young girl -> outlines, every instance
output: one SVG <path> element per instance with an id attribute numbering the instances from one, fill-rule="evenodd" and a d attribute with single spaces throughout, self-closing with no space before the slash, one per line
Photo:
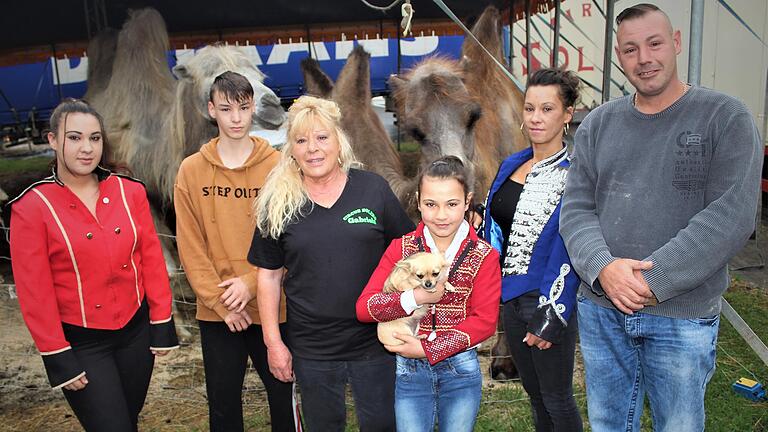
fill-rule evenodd
<path id="1" fill-rule="evenodd" d="M 440 431 L 472 431 L 481 398 L 482 377 L 475 347 L 494 333 L 497 320 L 500 294 L 499 254 L 486 242 L 478 238 L 464 217 L 470 205 L 472 195 L 464 166 L 458 158 L 449 155 L 433 162 L 422 175 L 418 184 L 418 206 L 423 220 L 416 230 L 392 241 L 356 304 L 357 318 L 365 322 L 383 322 L 407 316 L 419 308 L 430 308 L 419 324 L 418 336 L 395 334 L 404 344 L 385 347 L 397 355 L 395 413 L 398 432 L 432 431 L 436 421 Z M 420 288 L 404 293 L 382 293 L 383 284 L 398 260 L 421 251 L 440 253 L 451 263 L 447 280 L 455 289 L 446 293 L 443 280 L 434 294 Z"/>
<path id="2" fill-rule="evenodd" d="M 39 350 L 51 385 L 54 389 L 63 388 L 64 395 L 85 431 L 134 431 L 147 393 L 155 357 L 179 346 L 171 313 L 171 294 L 168 276 L 143 185 L 136 180 L 109 172 L 108 146 L 101 116 L 83 101 L 65 100 L 52 112 L 48 140 L 56 155 L 53 175 L 31 186 L 12 202 L 10 241 L 13 271 L 22 315 Z"/>

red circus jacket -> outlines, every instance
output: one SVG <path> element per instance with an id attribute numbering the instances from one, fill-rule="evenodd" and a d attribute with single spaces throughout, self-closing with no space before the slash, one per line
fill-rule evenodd
<path id="1" fill-rule="evenodd" d="M 446 292 L 435 307 L 436 331 L 437 337 L 431 342 L 425 339 L 421 340 L 428 362 L 433 365 L 442 360 L 478 344 L 494 334 L 498 318 L 501 284 L 498 253 L 486 242 L 478 238 L 474 231 L 470 230 L 469 234 L 462 243 L 451 267 L 452 271 L 448 280 L 457 292 Z M 392 241 L 383 256 L 356 304 L 357 318 L 363 322 L 384 322 L 408 316 L 400 303 L 401 293 L 381 293 L 384 283 L 398 260 L 423 250 L 430 252 L 423 235 L 424 226 L 421 222 L 416 230 Z M 432 316 L 428 312 L 419 323 L 418 335 L 428 335 L 432 330 Z"/>
<path id="2" fill-rule="evenodd" d="M 159 349 L 169 349 L 178 346 L 171 311 L 171 294 L 166 266 L 150 212 L 144 187 L 136 180 L 98 169 L 99 191 L 95 219 L 79 198 L 54 175 L 31 186 L 11 202 L 10 238 L 13 273 L 22 314 L 38 349 L 43 357 L 52 386 L 60 387 L 82 376 L 82 371 L 64 334 L 62 323 L 92 329 L 115 330 L 124 327 L 136 313 L 146 297 L 149 309 L 151 347 Z"/>

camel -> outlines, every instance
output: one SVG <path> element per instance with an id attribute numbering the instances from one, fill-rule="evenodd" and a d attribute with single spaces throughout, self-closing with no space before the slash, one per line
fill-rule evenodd
<path id="1" fill-rule="evenodd" d="M 462 47 L 461 61 L 438 57 L 429 58 L 419 63 L 403 76 L 394 76 L 389 80 L 399 118 L 408 132 L 421 144 L 422 156 L 421 163 L 422 169 L 433 160 L 444 155 L 456 155 L 469 167 L 476 199 L 484 200 L 502 160 L 511 154 L 529 146 L 520 129 L 524 95 L 472 39 L 466 38 Z M 471 29 L 477 38 L 498 60 L 503 62 L 500 13 L 495 7 L 488 6 Z M 492 352 L 491 374 L 494 379 L 508 379 L 517 375 L 503 332 L 502 322 Z"/>
<path id="2" fill-rule="evenodd" d="M 422 156 L 421 164 L 422 169 L 433 160 L 444 155 L 458 156 L 469 168 L 473 179 L 476 200 L 483 200 L 497 171 L 500 161 L 516 151 L 521 150 L 528 145 L 521 131 L 523 94 L 493 62 L 472 39 L 466 38 L 462 47 L 462 57 L 460 61 L 439 57 L 431 57 L 419 63 L 403 76 L 393 76 L 389 80 L 398 114 L 406 131 L 421 144 Z M 482 44 L 499 59 L 503 62 L 500 14 L 495 7 L 487 7 L 471 30 Z"/>
<path id="3" fill-rule="evenodd" d="M 339 105 L 342 116 L 341 121 L 342 128 L 349 136 L 354 153 L 366 169 L 374 172 L 386 179 L 395 194 L 406 209 L 415 209 L 414 191 L 415 181 L 404 176 L 401 161 L 395 147 L 378 116 L 371 106 L 370 67 L 370 54 L 359 44 L 351 52 L 335 83 L 324 73 L 315 59 L 308 58 L 302 61 L 301 66 L 304 77 L 306 93 L 333 100 Z"/>
<path id="4" fill-rule="evenodd" d="M 217 131 L 207 112 L 208 91 L 213 80 L 218 74 L 228 70 L 236 71 L 247 77 L 253 86 L 256 109 L 254 113 L 254 126 L 264 129 L 277 129 L 285 122 L 286 116 L 278 97 L 263 83 L 265 76 L 243 52 L 236 47 L 220 46 L 208 46 L 201 49 L 183 63 L 175 66 L 172 74 L 168 67 L 167 54 L 169 47 L 168 35 L 163 18 L 155 9 L 147 8 L 132 12 L 117 37 L 116 49 L 109 79 L 105 86 L 104 72 L 109 70 L 109 37 L 91 44 L 97 50 L 89 53 L 89 61 L 98 66 L 90 69 L 88 97 L 93 106 L 104 116 L 108 135 L 116 159 L 126 163 L 136 177 L 145 182 L 152 201 L 164 210 L 169 210 L 172 198 L 175 175 L 182 160 L 216 135 Z"/>
<path id="5" fill-rule="evenodd" d="M 88 83 L 87 90 L 83 99 L 90 102 L 96 94 L 102 93 L 107 88 L 112 72 L 117 44 L 118 32 L 110 27 L 102 31 L 89 41 L 87 52 L 89 56 L 87 75 Z"/>

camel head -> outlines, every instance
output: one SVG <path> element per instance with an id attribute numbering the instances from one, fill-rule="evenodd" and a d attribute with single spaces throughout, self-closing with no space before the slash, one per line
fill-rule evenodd
<path id="1" fill-rule="evenodd" d="M 465 85 L 461 66 L 455 61 L 435 57 L 422 62 L 414 69 L 404 76 L 392 76 L 389 81 L 398 111 L 398 117 L 406 131 L 421 145 L 422 155 L 422 167 L 441 156 L 452 155 L 460 158 L 469 169 L 471 178 L 474 178 L 475 147 L 474 129 L 482 114 L 481 106 Z"/>
<path id="2" fill-rule="evenodd" d="M 516 86 L 482 49 L 473 41 L 467 38 L 463 43 L 461 61 L 434 57 L 422 61 L 404 76 L 393 76 L 389 82 L 399 114 L 399 118 L 407 131 L 422 145 L 422 166 L 443 155 L 453 155 L 462 159 L 472 175 L 475 195 L 479 200 L 484 197 L 495 175 L 499 162 L 512 153 L 525 147 L 527 143 L 519 130 L 522 119 L 523 94 Z M 500 15 L 496 8 L 488 6 L 474 24 L 472 31 L 497 59 L 502 59 L 501 48 Z"/>
<path id="3" fill-rule="evenodd" d="M 278 129 L 286 120 L 286 115 L 280 103 L 280 99 L 263 83 L 265 76 L 245 54 L 235 47 L 216 45 L 211 45 L 198 50 L 190 59 L 174 67 L 173 71 L 182 85 L 193 86 L 193 92 L 199 114 L 207 120 L 212 121 L 207 111 L 207 105 L 209 98 L 209 91 L 215 77 L 226 71 L 231 71 L 239 73 L 247 78 L 253 87 L 255 108 L 253 116 L 254 125 L 262 129 Z"/>

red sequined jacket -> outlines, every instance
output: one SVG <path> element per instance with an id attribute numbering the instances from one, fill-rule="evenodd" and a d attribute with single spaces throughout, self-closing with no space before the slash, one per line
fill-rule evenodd
<path id="1" fill-rule="evenodd" d="M 421 342 L 428 361 L 433 365 L 442 360 L 478 344 L 494 334 L 498 317 L 501 283 L 498 253 L 486 242 L 478 238 L 472 229 L 462 244 L 451 266 L 452 270 L 448 280 L 457 292 L 446 292 L 435 308 L 437 338 L 430 342 L 423 338 Z M 400 303 L 401 293 L 382 293 L 383 285 L 398 260 L 421 251 L 430 251 L 423 236 L 423 224 L 420 223 L 416 230 L 392 241 L 383 256 L 356 304 L 357 318 L 363 322 L 384 322 L 408 316 Z M 420 322 L 418 334 L 427 336 L 432 330 L 432 317 L 428 312 Z"/>

